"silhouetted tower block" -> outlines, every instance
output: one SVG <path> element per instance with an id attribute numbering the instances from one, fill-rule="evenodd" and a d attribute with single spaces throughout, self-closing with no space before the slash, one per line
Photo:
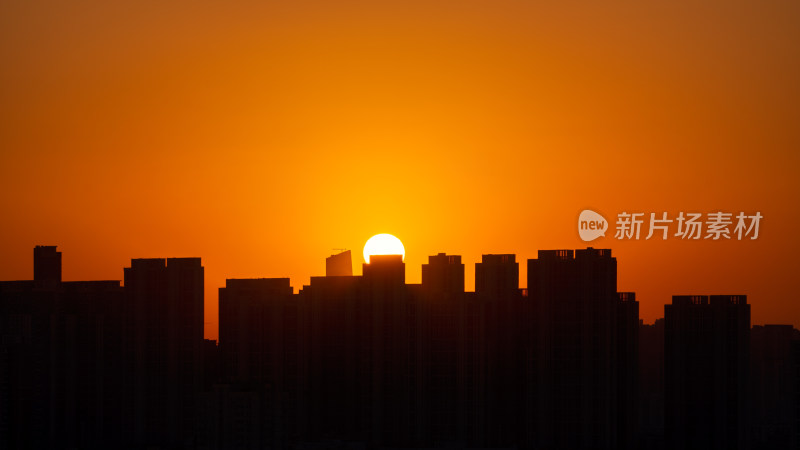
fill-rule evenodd
<path id="1" fill-rule="evenodd" d="M 482 256 L 482 262 L 475 265 L 475 291 L 477 294 L 499 299 L 503 299 L 516 297 L 519 293 L 519 265 L 515 260 L 515 254 L 487 254 Z"/>
<path id="2" fill-rule="evenodd" d="M 634 292 L 619 292 L 618 296 L 617 311 L 617 328 L 616 332 L 617 346 L 617 408 L 618 414 L 617 427 L 618 449 L 633 449 L 638 447 L 639 393 L 639 305 Z"/>
<path id="3" fill-rule="evenodd" d="M 751 355 L 752 419 L 753 427 L 752 448 L 797 448 L 800 443 L 796 439 L 796 426 L 799 412 L 795 408 L 796 389 L 795 382 L 798 375 L 793 361 L 792 342 L 800 338 L 800 332 L 791 325 L 764 325 L 751 328 Z"/>
<path id="4" fill-rule="evenodd" d="M 352 265 L 351 252 L 349 249 L 338 254 L 326 258 L 326 276 L 352 276 Z"/>
<path id="5" fill-rule="evenodd" d="M 589 248 L 582 250 L 540 250 L 537 258 L 528 261 L 528 298 L 532 303 L 533 352 L 532 357 L 534 374 L 533 391 L 529 394 L 535 426 L 533 439 L 540 448 L 601 449 L 613 449 L 618 447 L 619 409 L 619 367 L 629 361 L 628 357 L 619 358 L 618 315 L 625 311 L 626 320 L 633 317 L 637 307 L 632 302 L 621 308 L 616 288 L 617 263 L 610 250 Z"/>
<path id="6" fill-rule="evenodd" d="M 129 332 L 131 375 L 134 439 L 135 444 L 185 445 L 194 438 L 194 404 L 197 393 L 202 389 L 203 354 L 204 269 L 199 258 L 171 258 L 166 259 L 132 259 L 130 268 L 124 268 L 126 300 L 131 328 Z"/>
<path id="7" fill-rule="evenodd" d="M 57 312 L 51 320 L 53 335 L 52 348 L 61 360 L 56 360 L 51 375 L 57 387 L 56 404 L 61 408 L 59 421 L 64 428 L 61 442 L 65 448 L 99 448 L 120 445 L 125 439 L 119 435 L 125 428 L 118 408 L 125 399 L 121 394 L 124 390 L 121 373 L 124 317 L 122 313 L 124 293 L 119 281 L 74 281 L 61 283 L 61 297 Z"/>
<path id="8" fill-rule="evenodd" d="M 671 305 L 665 305 L 665 431 L 668 447 L 678 449 L 749 449 L 749 407 L 748 400 L 749 382 L 750 307 L 744 295 L 718 295 L 714 296 L 673 296 Z"/>
<path id="9" fill-rule="evenodd" d="M 363 264 L 363 277 L 366 282 L 373 286 L 381 286 L 397 288 L 405 285 L 405 265 L 401 255 L 371 255 L 369 263 Z"/>
<path id="10" fill-rule="evenodd" d="M 464 265 L 459 255 L 448 255 L 440 253 L 428 258 L 428 263 L 422 265 L 422 282 L 416 311 L 417 347 L 423 375 L 416 393 L 419 397 L 417 410 L 427 429 L 436 436 L 437 441 L 450 442 L 463 441 L 466 433 L 462 424 L 466 417 L 464 396 L 466 368 L 462 343 L 466 342 L 466 313 L 464 297 Z"/>
<path id="11" fill-rule="evenodd" d="M 62 281 L 62 254 L 56 250 L 58 246 L 36 246 L 33 251 L 34 257 L 34 281 L 38 287 L 55 287 Z"/>
<path id="12" fill-rule="evenodd" d="M 369 264 L 364 264 L 363 269 L 361 300 L 369 311 L 369 341 L 371 345 L 368 360 L 372 361 L 371 398 L 371 441 L 377 445 L 408 446 L 414 421 L 412 384 L 415 375 L 414 344 L 413 340 L 415 329 L 413 319 L 414 307 L 405 284 L 405 266 L 401 255 L 371 255 Z"/>
<path id="13" fill-rule="evenodd" d="M 475 264 L 475 294 L 483 304 L 483 325 L 485 329 L 485 378 L 485 442 L 480 445 L 502 447 L 512 445 L 516 439 L 517 423 L 521 417 L 518 407 L 519 391 L 522 385 L 521 350 L 520 332 L 524 329 L 521 325 L 526 314 L 522 311 L 521 294 L 519 288 L 519 267 L 514 254 L 482 254 L 482 261 Z"/>
<path id="14" fill-rule="evenodd" d="M 434 256 L 429 256 L 429 263 L 422 265 L 422 289 L 427 293 L 434 295 L 448 294 L 452 295 L 457 294 L 461 294 L 465 291 L 464 270 L 464 264 L 462 264 L 460 255 L 447 255 L 442 252 Z"/>
<path id="15" fill-rule="evenodd" d="M 792 399 L 795 409 L 794 435 L 795 442 L 800 442 L 800 339 L 794 339 L 791 344 L 792 359 L 792 363 L 794 367 L 794 376 L 792 382 L 794 386 L 794 393 Z"/>
<path id="16" fill-rule="evenodd" d="M 640 443 L 643 448 L 655 448 L 664 443 L 664 318 L 656 320 L 653 325 L 647 325 L 640 323 L 639 330 L 639 393 L 639 427 Z"/>
<path id="17" fill-rule="evenodd" d="M 219 288 L 220 352 L 224 371 L 222 379 L 236 390 L 243 390 L 252 394 L 258 408 L 250 412 L 247 420 L 253 419 L 262 424 L 261 441 L 280 447 L 275 440 L 281 438 L 275 433 L 270 434 L 269 430 L 279 430 L 294 437 L 296 428 L 298 384 L 298 328 L 297 305 L 289 278 L 262 278 L 258 279 L 227 279 L 225 288 Z M 227 440 L 226 446 L 234 446 L 236 440 Z"/>
<path id="18" fill-rule="evenodd" d="M 297 297 L 300 335 L 298 371 L 305 401 L 300 403 L 299 417 L 303 435 L 309 440 L 318 440 L 325 436 L 338 436 L 344 440 L 367 442 L 369 427 L 365 426 L 373 416 L 369 400 L 372 396 L 372 312 L 373 303 L 363 296 L 361 286 L 362 276 L 348 277 L 311 277 L 309 285 L 304 286 Z"/>
<path id="19" fill-rule="evenodd" d="M 114 447 L 125 438 L 120 438 L 118 405 L 123 403 L 120 365 L 122 361 L 122 288 L 119 281 L 94 281 L 60 282 L 60 255 L 54 247 L 37 247 L 34 251 L 35 281 L 0 282 L 0 448 L 91 448 Z"/>
<path id="20" fill-rule="evenodd" d="M 283 382 L 284 378 L 283 369 L 288 365 L 284 359 L 286 348 L 290 341 L 287 337 L 287 331 L 295 332 L 297 328 L 286 320 L 290 315 L 288 309 L 292 307 L 293 290 L 289 278 L 263 278 L 259 279 L 227 279 L 225 288 L 219 288 L 220 350 L 225 371 L 225 381 L 235 383 L 272 383 Z"/>

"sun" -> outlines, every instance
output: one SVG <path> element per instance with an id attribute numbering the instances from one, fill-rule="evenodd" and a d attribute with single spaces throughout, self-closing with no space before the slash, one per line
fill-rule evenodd
<path id="1" fill-rule="evenodd" d="M 370 238 L 365 245 L 363 251 L 364 260 L 369 264 L 371 255 L 402 255 L 404 260 L 405 254 L 405 250 L 401 241 L 393 235 L 384 233 L 382 234 L 378 234 Z"/>

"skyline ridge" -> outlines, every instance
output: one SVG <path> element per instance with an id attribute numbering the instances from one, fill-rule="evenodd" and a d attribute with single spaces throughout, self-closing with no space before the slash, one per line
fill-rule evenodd
<path id="1" fill-rule="evenodd" d="M 285 278 L 289 279 L 294 294 L 298 294 L 307 284 L 296 285 L 291 283 L 292 277 L 286 277 L 260 276 L 239 277 L 225 277 L 224 280 L 241 279 L 276 279 Z M 537 258 L 522 258 L 525 263 L 536 259 L 543 254 L 548 255 L 558 254 L 560 252 L 570 252 L 574 255 L 575 249 L 562 249 L 541 249 L 537 250 Z M 181 259 L 202 259 L 202 256 L 168 256 L 166 257 L 142 257 L 130 258 L 130 261 L 137 260 L 158 260 Z M 481 256 L 494 256 L 509 255 L 515 257 L 519 255 L 515 253 L 482 253 Z M 460 258 L 464 256 L 460 254 L 450 254 L 439 252 L 428 256 L 428 258 L 436 256 L 455 256 Z M 701 293 L 689 294 L 691 293 L 673 293 L 669 297 L 682 296 L 705 295 Z M 587 245 L 584 249 L 613 251 L 612 247 L 604 249 L 591 245 Z M 348 249 L 336 249 L 344 251 L 339 253 L 330 255 L 326 260 L 352 251 Z M 57 248 L 57 245 L 49 245 L 39 244 L 34 248 Z M 526 290 L 528 286 L 522 287 L 521 283 L 523 279 L 527 282 L 527 278 L 520 277 L 519 282 L 518 289 L 522 290 Z M 470 291 L 465 284 L 463 292 L 476 292 L 474 283 Z M 330 275 L 308 275 L 308 279 L 328 276 Z M 334 276 L 347 276 L 360 277 L 364 274 L 357 274 L 353 273 L 352 275 L 331 275 Z M 118 279 L 110 278 L 102 281 L 118 281 L 122 284 L 122 278 Z M 741 295 L 743 294 L 726 293 L 728 294 L 718 292 L 719 295 Z M 211 291 L 215 291 L 219 286 L 210 288 Z M 664 317 L 663 315 L 652 319 L 657 320 Z M 80 280 L 70 280 L 75 282 L 88 280 L 78 279 Z M 800 328 L 800 325 L 792 324 L 796 328 Z M 363 266 L 369 265 L 369 262 L 364 262 Z M 26 281 L 25 280 L 8 280 L 6 281 Z M 421 269 L 424 265 L 430 262 L 419 265 Z M 421 284 L 421 279 L 419 283 L 406 283 L 409 284 Z M 519 271 L 525 270 L 520 266 Z M 393 256 L 403 256 L 398 254 Z M 481 263 L 475 262 L 476 265 Z M 761 325 L 767 324 L 766 322 Z"/>

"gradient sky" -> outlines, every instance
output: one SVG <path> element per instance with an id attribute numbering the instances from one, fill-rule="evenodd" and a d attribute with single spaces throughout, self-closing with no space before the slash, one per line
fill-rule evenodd
<path id="1" fill-rule="evenodd" d="M 393 233 L 405 243 L 408 281 L 420 282 L 420 265 L 438 251 L 464 255 L 468 289 L 473 289 L 474 264 L 482 253 L 517 253 L 525 286 L 525 261 L 541 249 L 585 247 L 576 230 L 578 212 L 589 207 L 613 219 L 618 212 L 762 212 L 761 235 L 756 241 L 618 241 L 608 236 L 590 245 L 613 249 L 619 265 L 619 290 L 636 291 L 645 323 L 660 317 L 672 294 L 745 293 L 753 307 L 753 323 L 800 323 L 800 179 L 800 1 L 697 1 L 557 2 L 547 7 L 530 1 L 268 2 L 69 1 L 53 2 L 7 0 L 0 9 L 0 280 L 31 279 L 33 245 L 57 245 L 64 254 L 64 280 L 122 279 L 122 269 L 135 257 L 201 256 L 206 270 L 206 336 L 217 337 L 217 288 L 235 277 L 290 277 L 296 291 L 313 275 L 324 275 L 324 259 L 336 248 L 352 248 L 358 274 L 363 243 L 375 233 Z"/>

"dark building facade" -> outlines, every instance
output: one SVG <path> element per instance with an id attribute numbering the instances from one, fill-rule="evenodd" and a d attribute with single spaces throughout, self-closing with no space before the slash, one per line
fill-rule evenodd
<path id="1" fill-rule="evenodd" d="M 519 293 L 519 265 L 516 261 L 515 255 L 511 254 L 488 254 L 482 256 L 482 261 L 475 264 L 475 290 L 476 294 L 494 298 L 505 299 L 515 298 Z"/>
<path id="2" fill-rule="evenodd" d="M 673 296 L 672 304 L 665 306 L 665 345 L 664 349 L 665 385 L 665 431 L 668 447 L 676 449 L 749 449 L 750 423 L 749 419 L 750 407 L 749 400 L 750 308 L 745 295 L 694 295 L 690 296 Z"/>
<path id="3" fill-rule="evenodd" d="M 639 330 L 639 417 L 638 423 L 640 448 L 663 448 L 664 444 L 664 318 L 656 320 L 653 325 L 640 323 Z"/>
<path id="4" fill-rule="evenodd" d="M 36 246 L 33 251 L 34 257 L 34 281 L 38 287 L 48 287 L 52 288 L 57 286 L 61 282 L 62 262 L 62 253 L 58 252 L 56 246 Z"/>
<path id="5" fill-rule="evenodd" d="M 639 404 L 640 383 L 639 338 L 639 305 L 634 292 L 618 292 L 617 297 L 616 339 L 617 349 L 616 353 L 617 409 L 616 425 L 617 429 L 617 447 L 623 449 L 634 449 L 639 447 L 639 419 L 640 415 Z"/>
<path id="6" fill-rule="evenodd" d="M 465 291 L 465 284 L 464 265 L 461 261 L 461 255 L 449 255 L 442 253 L 433 256 L 429 256 L 428 263 L 422 265 L 421 272 L 423 290 L 428 293 L 434 296 L 461 296 Z"/>
<path id="7" fill-rule="evenodd" d="M 527 347 L 525 336 L 529 311 L 519 288 L 519 265 L 514 254 L 483 254 L 481 262 L 475 264 L 475 296 L 480 308 L 482 334 L 480 339 L 486 351 L 480 354 L 481 358 L 475 361 L 483 371 L 482 388 L 478 402 L 485 404 L 480 416 L 485 435 L 485 445 L 506 446 L 513 445 L 522 437 L 518 435 L 525 417 L 520 395 L 525 388 L 524 373 L 526 362 L 523 351 Z"/>
<path id="8" fill-rule="evenodd" d="M 800 342 L 800 332 L 789 325 L 756 325 L 751 328 L 751 372 L 750 385 L 751 389 L 752 433 L 751 440 L 753 449 L 789 448 L 798 448 L 800 443 L 797 439 L 797 428 L 798 415 L 796 399 L 798 395 L 796 381 L 798 376 L 795 357 L 792 351 L 793 344 Z"/>
<path id="9" fill-rule="evenodd" d="M 298 373 L 298 335 L 297 302 L 288 278 L 228 279 L 225 287 L 219 289 L 220 344 L 221 382 L 203 397 L 212 416 L 205 415 L 205 429 L 214 431 L 215 440 L 201 439 L 202 448 L 223 448 L 227 445 L 241 444 L 253 448 L 283 448 L 290 437 L 297 435 Z M 248 424 L 247 431 L 232 441 L 225 439 L 238 421 Z M 217 413 L 221 407 L 228 413 Z"/>
<path id="10" fill-rule="evenodd" d="M 326 276 L 353 276 L 352 267 L 352 259 L 350 250 L 346 250 L 326 258 Z"/>
<path id="11" fill-rule="evenodd" d="M 203 357 L 204 270 L 199 258 L 168 258 L 164 259 L 133 259 L 130 267 L 124 269 L 126 331 L 124 355 L 126 367 L 125 384 L 130 387 L 129 408 L 125 415 L 132 427 L 132 442 L 140 446 L 189 446 L 195 439 L 197 397 L 202 388 L 204 368 Z"/>
<path id="12" fill-rule="evenodd" d="M 61 282 L 61 253 L 53 246 L 37 246 L 34 250 L 34 280 L 0 282 L 0 449 L 35 448 L 50 449 L 73 448 L 96 448 L 123 444 L 124 421 L 116 406 L 124 400 L 121 363 L 123 291 L 119 281 L 93 281 Z"/>
<path id="13" fill-rule="evenodd" d="M 617 263 L 610 250 L 588 248 L 583 250 L 561 250 L 539 251 L 537 259 L 528 260 L 528 294 L 533 310 L 531 361 L 531 391 L 528 395 L 534 426 L 532 439 L 540 448 L 578 449 L 593 448 L 604 449 L 625 448 L 635 444 L 635 405 L 638 359 L 638 305 L 632 293 L 617 294 Z"/>
<path id="14" fill-rule="evenodd" d="M 428 427 L 433 440 L 452 443 L 466 440 L 465 436 L 475 429 L 471 420 L 474 416 L 474 393 L 469 390 L 476 378 L 475 367 L 468 359 L 472 352 L 468 351 L 468 337 L 472 336 L 471 325 L 474 321 L 468 322 L 469 304 L 465 297 L 465 267 L 459 255 L 439 254 L 428 257 L 428 263 L 422 265 L 422 283 L 419 288 L 417 312 L 417 337 L 418 347 L 421 351 L 420 360 L 424 370 L 419 393 L 419 413 L 424 417 L 424 423 L 436 425 Z"/>

